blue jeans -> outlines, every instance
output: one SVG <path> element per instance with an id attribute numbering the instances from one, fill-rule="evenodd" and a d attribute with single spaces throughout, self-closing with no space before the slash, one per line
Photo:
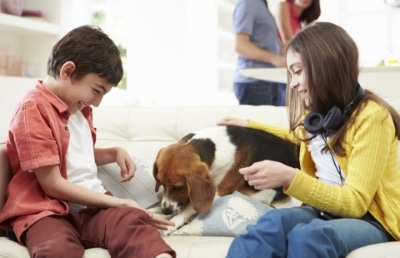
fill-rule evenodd
<path id="1" fill-rule="evenodd" d="M 257 82 L 245 83 L 234 83 L 234 89 L 235 95 L 238 100 L 240 105 L 265 105 L 284 106 L 285 102 L 286 84 L 266 81 L 255 81 Z"/>
<path id="2" fill-rule="evenodd" d="M 258 221 L 256 225 L 251 225 L 247 227 L 247 233 L 237 236 L 233 241 L 228 252 L 227 258 L 275 258 L 279 257 L 286 258 L 334 258 L 345 257 L 353 250 L 360 247 L 371 244 L 386 242 L 393 240 L 389 234 L 371 217 L 367 215 L 362 219 L 343 218 L 328 220 L 321 219 L 318 214 L 313 208 L 306 206 L 272 210 L 261 217 Z"/>

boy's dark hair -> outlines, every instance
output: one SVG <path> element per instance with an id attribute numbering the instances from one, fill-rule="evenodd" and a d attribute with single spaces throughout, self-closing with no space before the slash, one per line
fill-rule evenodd
<path id="1" fill-rule="evenodd" d="M 48 59 L 47 68 L 47 74 L 55 78 L 58 78 L 62 65 L 69 60 L 75 63 L 76 68 L 71 75 L 71 80 L 79 80 L 88 74 L 95 74 L 106 80 L 109 83 L 115 86 L 120 82 L 123 76 L 123 68 L 120 53 L 116 45 L 99 27 L 89 25 L 86 25 L 75 28 L 69 32 L 55 44 Z"/>

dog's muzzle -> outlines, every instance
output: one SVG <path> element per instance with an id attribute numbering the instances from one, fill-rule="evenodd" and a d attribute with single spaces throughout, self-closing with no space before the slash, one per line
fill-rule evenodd
<path id="1" fill-rule="evenodd" d="M 180 206 L 177 202 L 169 200 L 168 198 L 164 197 L 163 196 L 161 203 L 161 210 L 164 215 L 174 215 L 180 212 L 181 211 L 181 207 Z"/>

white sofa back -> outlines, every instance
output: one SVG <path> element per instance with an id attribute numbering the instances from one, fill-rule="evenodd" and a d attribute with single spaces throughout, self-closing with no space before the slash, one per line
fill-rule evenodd
<path id="1" fill-rule="evenodd" d="M 97 147 L 102 147 L 121 146 L 125 148 L 133 155 L 151 163 L 153 162 L 159 149 L 175 142 L 188 133 L 192 132 L 205 127 L 215 126 L 217 121 L 222 118 L 229 115 L 238 117 L 255 119 L 278 125 L 288 125 L 286 108 L 282 107 L 266 106 L 211 106 L 209 107 L 102 107 L 94 108 L 94 123 L 98 133 L 97 140 Z"/>

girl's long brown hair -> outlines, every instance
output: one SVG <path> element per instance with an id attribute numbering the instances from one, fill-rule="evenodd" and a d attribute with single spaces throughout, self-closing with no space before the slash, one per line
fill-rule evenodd
<path id="1" fill-rule="evenodd" d="M 298 127 L 303 125 L 304 114 L 310 111 L 317 112 L 324 115 L 335 105 L 342 109 L 351 102 L 356 95 L 358 88 L 359 64 L 359 53 L 356 43 L 344 29 L 332 23 L 326 22 L 316 22 L 315 24 L 308 26 L 298 33 L 288 44 L 286 50 L 286 54 L 289 49 L 296 52 L 301 56 L 303 67 L 306 77 L 311 106 L 306 107 L 299 97 L 296 91 L 288 89 L 286 98 L 289 112 L 289 118 L 290 130 L 294 131 Z M 365 95 L 358 106 L 359 107 L 363 106 L 369 100 L 376 102 L 386 108 L 389 112 L 393 120 L 396 132 L 396 136 L 400 139 L 400 116 L 398 112 L 384 100 L 369 90 L 365 90 Z M 342 144 L 344 137 L 345 131 L 351 121 L 350 116 L 346 116 L 344 123 L 337 131 L 329 135 L 332 141 L 332 149 L 335 154 L 342 156 L 345 154 Z M 288 72 L 288 86 L 291 79 L 290 73 Z M 355 116 L 361 110 L 356 107 Z"/>

